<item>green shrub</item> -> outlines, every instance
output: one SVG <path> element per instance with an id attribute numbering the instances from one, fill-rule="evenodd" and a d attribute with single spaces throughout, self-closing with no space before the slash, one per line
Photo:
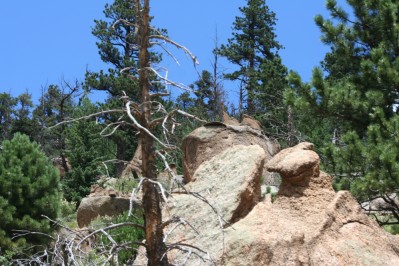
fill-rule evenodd
<path id="1" fill-rule="evenodd" d="M 114 189 L 123 194 L 129 194 L 136 188 L 138 184 L 138 180 L 137 180 L 132 177 L 126 177 L 122 178 L 119 178 L 112 184 L 111 185 Z"/>
<path id="2" fill-rule="evenodd" d="M 52 219 L 56 219 L 59 211 L 60 196 L 59 192 L 60 184 L 58 173 L 46 156 L 42 153 L 38 144 L 30 141 L 27 136 L 17 133 L 11 141 L 6 140 L 2 144 L 2 149 L 0 153 L 0 246 L 1 250 L 0 255 L 4 257 L 7 251 L 15 251 L 33 245 L 45 244 L 50 238 L 37 234 L 33 235 L 29 234 L 11 239 L 16 232 L 15 230 L 25 230 L 33 232 L 39 232 L 47 234 L 51 233 L 53 229 L 50 225 L 50 221 L 41 215 L 45 215 Z"/>
<path id="3" fill-rule="evenodd" d="M 135 227 L 131 226 L 124 226 L 113 229 L 106 231 L 121 247 L 126 244 L 118 253 L 119 263 L 124 264 L 128 261 L 133 261 L 137 253 L 138 245 L 132 243 L 135 242 L 141 242 L 145 237 L 145 232 L 140 228 Z M 104 217 L 98 218 L 91 223 L 94 228 L 103 228 L 110 225 L 115 224 L 126 222 L 130 222 L 142 225 L 144 224 L 143 216 L 141 211 L 136 211 L 135 215 L 129 217 L 127 212 L 114 217 Z M 100 234 L 99 236 L 98 245 L 107 247 L 109 250 L 111 242 L 106 235 Z"/>

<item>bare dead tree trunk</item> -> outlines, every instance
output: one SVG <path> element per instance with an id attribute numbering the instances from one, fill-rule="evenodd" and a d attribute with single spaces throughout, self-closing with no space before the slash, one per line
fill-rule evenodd
<path id="1" fill-rule="evenodd" d="M 164 236 L 161 225 L 162 221 L 161 200 L 156 185 L 146 180 L 143 184 L 143 203 L 145 218 L 146 248 L 147 251 L 148 265 L 152 266 L 159 265 L 169 265 L 167 256 L 164 256 L 167 247 L 163 241 Z M 139 13 L 140 25 L 138 33 L 139 53 L 139 62 L 140 66 L 139 75 L 139 83 L 141 91 L 141 99 L 142 107 L 141 124 L 145 129 L 149 129 L 149 125 L 151 121 L 150 86 L 151 86 L 149 68 L 150 68 L 149 47 L 150 46 L 149 39 L 150 26 L 149 25 L 150 20 L 149 13 L 149 0 L 144 0 L 142 7 L 140 1 L 136 1 Z M 152 137 L 142 130 L 140 136 L 142 147 L 142 173 L 144 177 L 153 180 L 157 180 L 157 174 L 155 164 L 155 159 L 156 153 L 154 141 Z"/>
<path id="2" fill-rule="evenodd" d="M 244 86 L 245 86 L 243 81 L 240 82 L 239 95 L 239 102 L 238 106 L 239 120 L 241 121 L 243 113 L 243 109 L 244 95 Z"/>
<path id="3" fill-rule="evenodd" d="M 288 140 L 287 138 L 288 146 L 290 147 L 294 145 L 294 137 L 295 131 L 293 114 L 292 107 L 290 106 L 288 106 L 287 114 L 288 134 Z"/>
<path id="4" fill-rule="evenodd" d="M 215 35 L 214 48 L 215 46 L 213 53 L 214 56 L 214 60 L 212 64 L 213 72 L 213 79 L 212 83 L 213 95 L 213 102 L 212 111 L 213 115 L 212 119 L 216 121 L 221 121 L 223 116 L 224 106 L 224 98 L 223 100 L 224 94 L 222 86 L 221 88 L 221 83 L 219 82 L 219 78 L 221 74 L 219 72 L 219 62 L 218 64 L 219 59 L 218 46 L 219 46 L 218 41 L 218 36 L 217 29 Z"/>
<path id="5" fill-rule="evenodd" d="M 61 100 L 59 104 L 60 110 L 60 120 L 63 121 L 66 119 L 66 114 L 65 107 L 67 103 L 78 90 L 78 84 L 77 80 L 76 83 L 74 87 L 69 86 L 69 84 L 64 80 L 65 85 L 69 88 L 69 92 L 65 94 L 64 91 L 64 87 L 62 90 L 62 96 Z M 61 126 L 61 131 L 59 136 L 60 146 L 60 154 L 62 165 L 64 169 L 65 173 L 68 173 L 70 169 L 65 155 L 66 145 L 66 140 L 65 136 L 66 126 L 67 125 L 63 124 Z"/>

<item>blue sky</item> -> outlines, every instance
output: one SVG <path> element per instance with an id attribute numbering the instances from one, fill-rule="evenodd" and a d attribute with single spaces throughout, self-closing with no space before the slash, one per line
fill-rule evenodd
<path id="1" fill-rule="evenodd" d="M 95 71 L 108 68 L 101 61 L 95 44 L 96 40 L 90 33 L 94 24 L 93 20 L 103 18 L 102 10 L 105 4 L 113 2 L 104 0 L 90 1 L 75 0 L 61 1 L 40 0 L 26 1 L 5 1 L 0 7 L 0 30 L 2 37 L 0 44 L 0 92 L 10 92 L 15 96 L 28 90 L 36 100 L 40 95 L 42 87 L 51 84 L 59 84 L 62 78 L 68 81 L 83 80 L 86 68 Z M 215 37 L 217 28 L 219 43 L 225 43 L 231 35 L 231 28 L 235 18 L 239 13 L 238 7 L 246 5 L 246 0 L 204 0 L 200 1 L 166 0 L 152 0 L 152 13 L 155 26 L 168 29 L 169 35 L 172 39 L 190 49 L 198 57 L 200 64 L 197 70 L 210 69 Z M 300 73 L 304 80 L 309 80 L 313 66 L 317 66 L 328 49 L 320 41 L 320 33 L 313 20 L 314 16 L 318 14 L 327 15 L 324 0 L 270 0 L 266 3 L 277 15 L 276 33 L 280 42 L 285 48 L 281 53 L 283 62 L 287 67 Z M 197 80 L 197 74 L 188 58 L 181 53 L 176 55 L 182 65 L 178 66 L 169 59 L 163 63 L 169 70 L 169 77 L 178 82 L 189 84 Z M 226 84 L 225 89 L 233 92 L 238 89 L 234 84 Z M 231 68 L 225 60 L 221 65 L 228 72 Z"/>

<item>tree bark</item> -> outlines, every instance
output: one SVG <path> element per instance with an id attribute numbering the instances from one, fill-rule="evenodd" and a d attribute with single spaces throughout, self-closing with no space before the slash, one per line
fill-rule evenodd
<path id="1" fill-rule="evenodd" d="M 148 265 L 152 266 L 159 265 L 169 265 L 167 257 L 165 254 L 166 250 L 166 246 L 163 240 L 164 236 L 161 226 L 162 220 L 161 203 L 161 199 L 155 184 L 145 181 L 143 184 L 143 205 L 145 218 L 146 247 L 147 251 Z M 142 7 L 138 6 L 140 23 L 138 38 L 138 42 L 140 46 L 139 57 L 140 70 L 139 71 L 139 82 L 141 91 L 142 109 L 141 124 L 144 128 L 149 129 L 149 125 L 151 121 L 150 90 L 151 85 L 149 71 L 150 64 L 149 53 L 149 33 L 150 29 L 149 24 L 150 20 L 149 13 L 149 0 L 144 0 Z M 153 139 L 146 132 L 141 131 L 140 136 L 142 147 L 142 172 L 144 177 L 153 180 L 157 180 L 157 174 L 155 164 L 155 144 Z M 140 1 L 135 2 L 140 5 Z"/>

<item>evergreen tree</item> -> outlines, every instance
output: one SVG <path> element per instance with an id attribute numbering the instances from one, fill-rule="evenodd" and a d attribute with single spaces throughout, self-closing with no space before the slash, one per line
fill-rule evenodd
<path id="1" fill-rule="evenodd" d="M 34 122 L 31 116 L 31 110 L 33 107 L 33 103 L 31 98 L 31 94 L 27 93 L 23 93 L 17 97 L 17 108 L 15 111 L 15 118 L 12 123 L 12 134 L 19 132 L 20 133 L 30 136 L 31 139 L 35 139 L 36 135 L 37 128 L 35 128 Z"/>
<path id="2" fill-rule="evenodd" d="M 63 121 L 68 117 L 71 117 L 73 102 L 72 95 L 74 91 L 68 93 L 64 93 L 64 89 L 61 90 L 59 86 L 55 85 L 50 85 L 42 94 L 39 100 L 39 105 L 33 110 L 33 119 L 38 129 L 37 139 L 48 156 L 52 157 L 57 156 L 62 156 L 65 145 L 65 128 L 64 126 L 51 130 L 47 130 L 47 128 Z"/>
<path id="3" fill-rule="evenodd" d="M 248 0 L 246 6 L 240 8 L 242 15 L 241 17 L 236 17 L 233 28 L 233 37 L 229 39 L 227 45 L 222 45 L 218 51 L 220 55 L 225 56 L 229 61 L 238 66 L 237 70 L 229 74 L 225 75 L 226 78 L 240 82 L 239 111 L 241 116 L 243 112 L 256 117 L 262 124 L 267 133 L 277 138 L 283 143 L 289 134 L 289 115 L 287 105 L 285 107 L 283 94 L 288 84 L 286 80 L 287 70 L 283 64 L 278 53 L 282 47 L 276 39 L 275 28 L 276 20 L 275 13 L 270 10 L 263 0 Z"/>
<path id="4" fill-rule="evenodd" d="M 2 143 L 2 148 L 0 152 L 0 232 L 0 255 L 7 250 L 18 252 L 17 248 L 27 247 L 27 245 L 36 245 L 45 243 L 50 239 L 37 234 L 31 235 L 28 234 L 11 241 L 11 237 L 17 232 L 13 230 L 25 230 L 33 232 L 51 233 L 52 229 L 48 220 L 41 215 L 45 215 L 52 219 L 56 218 L 58 213 L 60 200 L 59 193 L 59 176 L 57 171 L 45 155 L 41 152 L 38 144 L 30 141 L 27 136 L 16 133 L 11 141 L 7 140 Z"/>
<path id="5" fill-rule="evenodd" d="M 134 1 L 124 0 L 116 0 L 111 4 L 106 4 L 104 11 L 105 20 L 95 20 L 95 26 L 91 33 L 100 41 L 96 42 L 102 61 L 112 66 L 107 71 L 93 72 L 88 71 L 86 74 L 86 87 L 91 90 L 107 91 L 109 97 L 103 107 L 103 109 L 109 109 L 120 108 L 120 97 L 127 95 L 136 102 L 140 102 L 139 82 L 137 78 L 138 60 L 138 51 L 137 35 L 138 31 L 136 14 L 137 12 Z M 129 126 L 121 125 L 118 132 L 110 136 L 117 146 L 116 158 L 121 162 L 116 163 L 116 175 L 119 176 L 125 167 L 123 161 L 130 161 L 137 146 L 137 140 L 134 141 L 129 137 L 137 133 Z M 116 123 L 120 117 L 112 114 L 103 117 L 108 123 Z M 150 53 L 151 62 L 160 62 L 160 55 L 155 53 Z M 159 91 L 162 89 L 156 82 L 151 85 L 151 91 Z M 158 31 L 162 33 L 166 33 L 163 29 Z"/>
<path id="6" fill-rule="evenodd" d="M 99 73 L 87 71 L 86 76 L 86 84 L 89 88 L 108 92 L 111 97 L 119 97 L 123 96 L 123 91 L 127 94 L 138 99 L 138 84 L 136 80 L 130 79 L 126 73 L 136 74 L 134 72 L 137 67 L 138 53 L 136 37 L 137 31 L 137 25 L 134 5 L 132 1 L 122 0 L 115 0 L 111 5 L 106 3 L 104 13 L 106 20 L 95 20 L 95 26 L 91 32 L 98 40 L 97 45 L 102 61 L 113 66 L 108 69 L 108 73 L 101 71 Z M 125 73 L 121 73 L 122 69 L 126 69 Z M 130 70 L 125 68 L 133 68 Z"/>
<path id="7" fill-rule="evenodd" d="M 0 131 L 1 133 L 0 137 L 0 141 L 6 140 L 10 138 L 14 109 L 17 103 L 17 100 L 8 93 L 1 93 L 0 96 Z"/>
<path id="8" fill-rule="evenodd" d="M 337 5 L 336 1 L 328 0 L 327 5 L 331 18 L 326 19 L 318 15 L 315 20 L 322 32 L 322 41 L 331 47 L 322 63 L 321 68 L 314 69 L 311 86 L 293 82 L 292 90 L 290 94 L 300 96 L 296 102 L 297 107 L 306 106 L 321 119 L 329 121 L 328 135 L 330 139 L 329 143 L 325 143 L 322 153 L 330 160 L 328 167 L 337 174 L 337 187 L 351 190 L 361 200 L 382 196 L 391 204 L 390 210 L 394 212 L 395 218 L 399 222 L 399 207 L 388 198 L 399 191 L 399 148 L 397 144 L 397 133 L 399 93 L 399 45 L 397 37 L 399 33 L 399 1 L 395 0 L 385 1 L 347 1 L 352 10 L 348 12 Z M 298 76 L 292 73 L 291 80 L 298 80 Z M 297 108 L 298 112 L 303 112 L 304 108 Z"/>
<path id="9" fill-rule="evenodd" d="M 71 168 L 62 182 L 64 197 L 69 201 L 75 201 L 78 206 L 82 198 L 88 195 L 90 191 L 90 186 L 95 183 L 100 176 L 106 174 L 107 170 L 103 164 L 104 161 L 114 158 L 115 154 L 114 145 L 108 140 L 100 135 L 102 128 L 100 124 L 96 123 L 95 119 L 90 120 L 81 120 L 73 123 L 66 131 L 67 140 L 66 145 L 67 145 L 66 156 L 68 158 Z M 73 116 L 77 118 L 94 113 L 98 112 L 99 108 L 92 104 L 88 98 L 84 98 L 80 100 L 80 105 L 75 107 Z M 112 166 L 108 169 L 111 173 Z"/>
<path id="10" fill-rule="evenodd" d="M 274 27 L 276 22 L 275 13 L 270 11 L 264 0 L 248 0 L 246 6 L 239 8 L 243 16 L 237 17 L 233 25 L 233 37 L 229 39 L 227 45 L 222 45 L 218 51 L 220 55 L 226 57 L 229 61 L 238 66 L 238 70 L 226 75 L 227 79 L 241 81 L 243 91 L 240 94 L 246 104 L 245 108 L 247 114 L 254 115 L 264 105 L 264 109 L 270 109 L 270 106 L 265 105 L 267 101 L 271 102 L 282 101 L 282 92 L 286 84 L 284 78 L 286 74 L 286 69 L 282 64 L 278 52 L 282 47 L 276 40 L 276 36 L 274 32 Z"/>

